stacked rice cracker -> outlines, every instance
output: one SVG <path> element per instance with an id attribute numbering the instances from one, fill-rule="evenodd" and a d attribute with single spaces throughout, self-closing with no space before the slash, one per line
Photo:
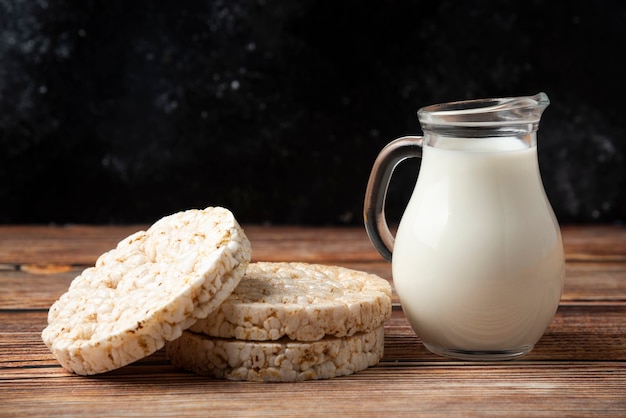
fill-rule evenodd
<path id="1" fill-rule="evenodd" d="M 145 231 L 140 231 L 121 241 L 116 248 L 99 257 L 94 267 L 88 268 L 72 282 L 68 290 L 50 307 L 47 326 L 42 333 L 42 339 L 63 367 L 80 375 L 91 375 L 117 369 L 149 355 L 166 346 L 167 356 L 174 365 L 204 375 L 239 380 L 291 382 L 314 379 L 325 379 L 350 374 L 375 365 L 382 358 L 384 345 L 383 323 L 391 314 L 391 288 L 387 281 L 375 275 L 344 268 L 300 263 L 250 263 L 252 246 L 231 212 L 223 208 L 210 207 L 203 210 L 189 210 L 162 218 Z"/>

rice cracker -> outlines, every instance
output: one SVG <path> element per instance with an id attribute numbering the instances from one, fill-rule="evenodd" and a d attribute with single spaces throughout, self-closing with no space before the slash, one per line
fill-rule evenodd
<path id="1" fill-rule="evenodd" d="M 181 336 L 183 331 L 200 318 L 204 318 L 224 301 L 243 277 L 251 256 L 250 243 L 231 212 L 223 208 L 211 207 L 202 210 L 189 210 L 164 217 L 145 231 L 136 232 L 120 242 L 116 248 L 100 256 L 93 267 L 87 269 L 74 279 L 69 288 L 49 309 L 48 326 L 42 331 L 42 339 L 63 367 L 78 374 L 89 375 L 113 370 L 145 357 L 163 347 L 165 343 Z"/>
<path id="2" fill-rule="evenodd" d="M 317 379 L 328 379 L 352 374 L 377 364 L 383 356 L 384 344 L 384 330 L 382 325 L 374 330 L 340 338 L 336 337 L 327 337 L 317 341 L 297 342 L 285 338 L 278 341 L 249 341 L 215 338 L 187 331 L 178 339 L 167 344 L 166 349 L 167 356 L 174 365 L 202 375 L 233 380 L 292 382 Z"/>
<path id="3" fill-rule="evenodd" d="M 249 264 L 246 274 L 234 291 L 215 312 L 191 326 L 191 331 L 215 337 L 260 341 L 275 340 L 285 337 L 299 341 L 315 341 L 328 336 L 340 337 L 353 335 L 358 332 L 367 332 L 377 328 L 391 316 L 391 288 L 388 281 L 372 274 L 340 267 L 302 263 L 283 263 L 259 262 Z"/>
<path id="4" fill-rule="evenodd" d="M 301 263 L 279 263 L 259 262 L 249 264 L 246 274 L 230 296 L 210 315 L 198 321 L 179 339 L 167 344 L 166 352 L 173 364 L 200 374 L 237 380 L 270 381 L 288 382 L 315 379 L 324 379 L 347 375 L 374 365 L 382 358 L 384 345 L 384 323 L 391 315 L 391 288 L 389 282 L 375 275 L 340 267 Z"/>

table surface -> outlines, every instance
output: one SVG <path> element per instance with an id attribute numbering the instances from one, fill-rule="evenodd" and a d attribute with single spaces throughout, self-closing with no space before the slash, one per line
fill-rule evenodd
<path id="1" fill-rule="evenodd" d="M 592 416 L 626 415 L 626 228 L 617 226 L 566 226 L 562 228 L 567 258 L 565 287 L 558 312 L 542 339 L 528 356 L 512 362 L 476 363 L 448 359 L 426 352 L 407 322 L 395 293 L 392 318 L 385 323 L 385 354 L 379 365 L 347 377 L 293 384 L 241 382 L 212 379 L 176 369 L 167 360 L 162 350 L 133 364 L 102 375 L 87 377 L 74 375 L 61 368 L 41 340 L 40 333 L 46 324 L 48 307 L 67 289 L 72 279 L 123 238 L 142 226 L 0 226 L 0 416 L 118 416 L 123 415 L 146 416 L 270 415 L 303 416 L 338 414 L 350 416 L 381 416 L 445 414 L 480 415 L 488 414 Z M 391 267 L 373 250 L 363 228 L 333 228 L 245 226 L 253 248 L 253 261 L 300 261 L 343 266 L 375 273 L 391 281 Z"/>

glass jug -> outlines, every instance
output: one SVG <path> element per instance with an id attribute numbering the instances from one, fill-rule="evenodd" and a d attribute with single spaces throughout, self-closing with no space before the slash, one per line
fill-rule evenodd
<path id="1" fill-rule="evenodd" d="M 366 191 L 364 213 L 366 229 L 373 244 L 383 257 L 392 263 L 393 282 L 404 312 L 414 330 L 428 350 L 437 354 L 467 360 L 501 360 L 518 358 L 528 353 L 543 334 L 556 311 L 561 297 L 565 265 L 560 229 L 544 191 L 538 167 L 536 134 L 541 116 L 550 101 L 545 93 L 529 97 L 470 100 L 429 106 L 418 110 L 418 117 L 424 133 L 423 137 L 403 137 L 389 143 L 377 156 Z M 385 197 L 394 168 L 403 160 L 412 157 L 422 158 L 417 181 L 394 238 L 388 227 L 384 212 Z"/>

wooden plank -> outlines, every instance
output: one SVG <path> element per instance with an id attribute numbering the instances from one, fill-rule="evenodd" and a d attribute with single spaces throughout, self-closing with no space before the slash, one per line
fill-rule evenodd
<path id="1" fill-rule="evenodd" d="M 434 355 L 425 350 L 404 316 L 396 296 L 392 318 L 385 325 L 385 356 L 378 366 L 348 377 L 293 385 L 222 381 L 199 376 L 171 367 L 162 350 L 129 366 L 95 377 L 74 376 L 61 368 L 41 340 L 40 333 L 46 324 L 47 308 L 65 290 L 74 276 L 122 238 L 135 231 L 138 227 L 0 227 L 0 335 L 0 416 L 53 415 L 90 416 L 98 415 L 119 416 L 123 415 L 166 416 L 197 415 L 245 416 L 272 415 L 307 416 L 337 414 L 352 416 L 413 416 L 417 413 L 459 415 L 529 415 L 626 416 L 626 259 L 624 227 L 563 227 L 568 258 L 565 286 L 560 308 L 544 336 L 529 355 L 515 362 L 477 363 L 455 361 Z M 308 261 L 339 265 L 375 273 L 391 281 L 391 266 L 380 258 L 372 248 L 362 228 L 318 228 L 246 226 L 257 259 Z"/>
<path id="2" fill-rule="evenodd" d="M 567 260 L 586 261 L 626 261 L 626 226 L 620 225 L 598 225 L 588 226 L 566 225 L 561 227 Z"/>
<path id="3" fill-rule="evenodd" d="M 93 265 L 99 255 L 116 246 L 121 239 L 142 228 L 141 226 L 110 226 L 104 227 L 94 226 L 69 225 L 71 226 L 0 226 L 0 264 L 25 265 Z"/>
<path id="4" fill-rule="evenodd" d="M 100 254 L 112 248 L 123 238 L 138 230 L 145 228 L 145 225 L 123 226 L 94 226 L 75 225 L 71 226 L 0 226 L 0 264 L 4 268 L 16 265 L 92 265 Z M 360 261 L 376 262 L 382 260 L 370 243 L 363 227 L 337 228 L 287 227 L 268 227 L 248 225 L 245 230 L 253 245 L 253 256 L 255 260 L 324 262 L 337 264 Z M 563 226 L 563 234 L 568 260 L 626 261 L 626 228 L 618 226 L 591 226 L 587 227 Z"/>
<path id="5" fill-rule="evenodd" d="M 49 227 L 41 226 L 0 226 L 0 264 L 9 265 L 77 265 L 93 265 L 99 255 L 116 246 L 119 241 L 131 234 L 146 227 L 141 225 L 118 227 L 82 226 Z M 253 256 L 256 260 L 275 261 L 305 261 L 314 262 L 322 260 L 332 261 L 369 259 L 377 261 L 381 259 L 372 247 L 363 228 L 326 228 L 286 227 L 270 228 L 259 226 L 246 226 L 244 230 L 253 244 Z"/>
<path id="6" fill-rule="evenodd" d="M 530 354 L 520 361 L 546 361 L 550 360 L 571 361 L 626 361 L 626 306 L 561 306 L 545 334 Z M 40 333 L 46 325 L 47 312 L 43 311 L 0 311 L 0 367 L 25 366 L 42 361 L 47 364 L 56 364 L 54 359 L 41 340 Z M 400 309 L 395 309 L 392 317 L 385 325 L 385 361 L 393 362 L 398 361 L 444 361 L 448 360 L 430 353 L 423 347 Z"/>
<path id="7" fill-rule="evenodd" d="M 596 302 L 601 303 L 626 303 L 626 262 L 587 262 L 572 261 L 566 263 L 566 274 L 562 299 L 562 303 Z"/>
<path id="8" fill-rule="evenodd" d="M 61 269 L 42 268 L 34 269 L 26 265 L 24 269 L 0 270 L 0 286 L 3 290 L 0 294 L 0 309 L 47 309 L 69 286 L 71 280 L 82 272 L 83 267 L 72 267 Z M 566 264 L 566 276 L 561 303 L 626 303 L 626 262 L 594 262 L 590 263 L 573 261 Z M 384 261 L 370 262 L 351 262 L 345 261 L 337 264 L 345 267 L 373 273 L 388 280 L 393 284 L 390 264 Z M 394 291 L 393 303 L 399 304 L 399 300 Z M 323 259 L 323 264 L 334 264 Z"/>
<path id="9" fill-rule="evenodd" d="M 72 376 L 60 371 L 51 375 L 47 369 L 37 370 L 31 375 L 0 380 L 0 402 L 4 416 L 40 415 L 44 408 L 48 414 L 82 416 L 203 416 L 215 414 L 221 416 L 326 416 L 331 415 L 354 416 L 412 416 L 416 414 L 497 415 L 515 415 L 620 416 L 626 409 L 626 371 L 623 364 L 610 363 L 565 363 L 561 364 L 521 363 L 485 367 L 481 364 L 448 364 L 382 365 L 351 376 L 329 380 L 304 382 L 296 384 L 270 384 L 216 380 L 163 368 L 130 367 L 121 372 L 95 377 Z M 42 377 L 50 384 L 40 385 Z"/>
<path id="10" fill-rule="evenodd" d="M 51 274 L 39 274 L 17 270 L 11 271 L 0 271 L 0 303 L 0 309 L 48 309 L 56 299 L 58 299 L 68 288 L 72 280 L 81 273 L 82 269 L 73 269 L 61 273 Z"/>

